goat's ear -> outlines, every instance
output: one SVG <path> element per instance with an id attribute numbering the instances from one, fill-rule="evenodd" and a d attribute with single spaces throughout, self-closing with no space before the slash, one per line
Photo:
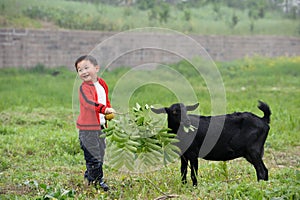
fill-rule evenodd
<path id="1" fill-rule="evenodd" d="M 155 109 L 157 108 L 151 108 L 152 112 L 156 113 L 157 114 L 166 113 L 166 109 L 165 108 L 161 108 Z"/>
<path id="2" fill-rule="evenodd" d="M 196 109 L 199 105 L 199 103 L 196 103 L 196 104 L 188 106 L 186 106 L 187 111 L 192 111 Z"/>

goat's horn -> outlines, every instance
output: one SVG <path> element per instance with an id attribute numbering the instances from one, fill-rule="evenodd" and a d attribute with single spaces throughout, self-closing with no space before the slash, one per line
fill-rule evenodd
<path id="1" fill-rule="evenodd" d="M 166 113 L 166 112 L 165 108 L 161 108 L 155 109 L 157 108 L 151 108 L 152 112 L 156 113 L 157 114 Z"/>
<path id="2" fill-rule="evenodd" d="M 199 105 L 199 103 L 196 103 L 196 104 L 188 106 L 186 106 L 187 111 L 192 111 L 196 109 Z"/>

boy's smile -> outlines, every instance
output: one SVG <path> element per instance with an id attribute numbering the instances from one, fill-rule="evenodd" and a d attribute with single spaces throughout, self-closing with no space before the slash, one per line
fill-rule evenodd
<path id="1" fill-rule="evenodd" d="M 80 79 L 81 79 L 86 82 L 89 81 L 96 82 L 97 80 L 97 74 L 99 70 L 99 66 L 94 66 L 90 61 L 86 60 L 83 60 L 77 64 L 78 76 L 79 74 Z"/>

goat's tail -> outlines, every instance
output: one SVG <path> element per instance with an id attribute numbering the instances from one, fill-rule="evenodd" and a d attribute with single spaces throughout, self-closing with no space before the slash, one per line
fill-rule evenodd
<path id="1" fill-rule="evenodd" d="M 259 108 L 262 112 L 263 110 L 264 115 L 262 119 L 267 123 L 269 124 L 270 123 L 270 119 L 271 111 L 268 105 L 265 103 L 261 101 L 259 101 L 258 109 Z"/>

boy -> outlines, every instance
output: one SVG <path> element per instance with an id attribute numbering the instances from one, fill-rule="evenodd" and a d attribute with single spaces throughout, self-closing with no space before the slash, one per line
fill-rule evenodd
<path id="1" fill-rule="evenodd" d="M 103 172 L 102 168 L 105 151 L 105 139 L 99 137 L 102 133 L 101 129 L 103 129 L 106 125 L 104 114 L 114 113 L 116 111 L 111 106 L 108 97 L 108 87 L 104 80 L 98 77 L 97 74 L 100 68 L 95 58 L 89 55 L 85 55 L 78 58 L 75 63 L 76 70 L 81 80 L 83 80 L 79 90 L 80 109 L 80 113 L 77 120 L 77 127 L 79 130 L 79 135 L 80 145 L 84 153 L 84 157 L 86 162 L 86 170 L 84 178 L 88 180 L 89 184 L 92 183 L 99 184 L 104 191 L 108 191 L 109 189 L 108 185 L 103 180 Z"/>

